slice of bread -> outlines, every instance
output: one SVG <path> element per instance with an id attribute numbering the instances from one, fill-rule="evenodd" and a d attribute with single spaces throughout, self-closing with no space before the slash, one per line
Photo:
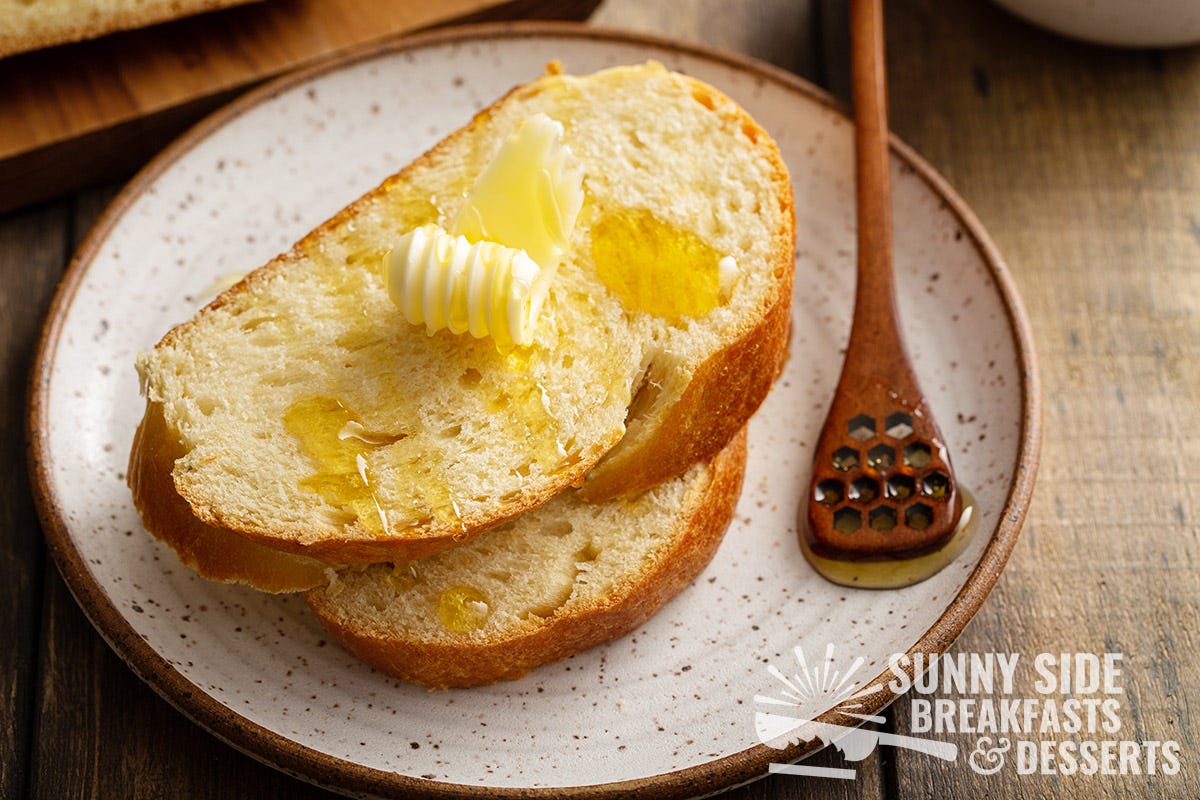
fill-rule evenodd
<path id="1" fill-rule="evenodd" d="M 93 38 L 116 31 L 141 27 L 220 8 L 248 3 L 253 0 L 0 0 L 0 57 L 53 45 Z"/>
<path id="2" fill-rule="evenodd" d="M 179 454 L 172 469 L 173 486 L 202 525 L 243 536 L 273 549 L 331 563 L 394 561 L 428 556 L 538 507 L 595 468 L 585 490 L 596 501 L 654 486 L 713 456 L 740 429 L 768 392 L 785 354 L 791 301 L 794 229 L 790 181 L 774 143 L 738 106 L 709 86 L 651 63 L 578 77 L 550 74 L 510 92 L 414 162 L 222 295 L 137 360 L 152 415 L 161 414 L 163 424 L 145 427 L 131 458 L 130 480 L 139 509 L 148 528 L 171 543 L 178 533 L 155 507 L 175 505 L 161 480 L 136 476 L 160 461 L 138 455 L 141 448 Z M 453 219 L 474 179 L 517 124 L 539 111 L 563 123 L 565 142 L 586 173 L 584 205 L 531 346 L 502 354 L 491 340 L 409 326 L 385 293 L 379 263 L 398 236 L 422 223 Z M 695 313 L 688 284 L 672 290 L 676 276 L 714 270 L 717 255 L 737 262 L 714 308 Z M 321 461 L 318 454 L 350 424 L 364 439 L 355 475 Z M 598 269 L 598 260 L 609 269 L 633 263 L 662 281 L 651 306 Z M 655 273 L 664 255 L 678 260 L 678 271 Z M 224 579 L 256 580 L 225 568 Z"/>
<path id="3" fill-rule="evenodd" d="M 339 572 L 334 582 L 304 595 L 318 618 L 342 645 L 362 660 L 389 675 L 435 687 L 471 686 L 518 678 L 539 665 L 563 658 L 633 631 L 700 574 L 715 553 L 736 507 L 747 453 L 743 432 L 709 463 L 694 466 L 686 474 L 635 497 L 591 504 L 572 491 L 562 494 L 542 508 L 488 532 L 470 542 L 416 562 L 350 568 Z"/>

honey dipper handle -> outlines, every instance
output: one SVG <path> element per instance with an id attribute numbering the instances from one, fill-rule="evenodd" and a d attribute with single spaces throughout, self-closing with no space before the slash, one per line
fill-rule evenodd
<path id="1" fill-rule="evenodd" d="M 852 95 L 856 132 L 855 140 L 857 220 L 857 282 L 854 320 L 847 364 L 880 363 L 880 355 L 903 352 L 897 321 L 892 255 L 892 209 L 889 164 L 886 77 L 882 0 L 850 0 Z M 865 353 L 857 357 L 853 350 L 869 347 L 875 358 Z"/>

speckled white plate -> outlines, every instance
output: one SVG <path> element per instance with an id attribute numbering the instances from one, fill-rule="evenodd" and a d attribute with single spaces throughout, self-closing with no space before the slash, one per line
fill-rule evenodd
<path id="1" fill-rule="evenodd" d="M 984 600 L 1014 544 L 1030 495 L 1039 439 L 1038 387 L 1029 331 L 1010 277 L 976 219 L 926 164 L 897 142 L 893 155 L 900 302 L 916 366 L 953 453 L 960 479 L 975 495 L 982 528 L 958 560 L 931 580 L 904 590 L 872 593 L 833 586 L 817 576 L 799 553 L 795 525 L 814 442 L 835 382 L 848 329 L 853 280 L 852 131 L 847 118 L 826 96 L 789 74 L 743 59 L 646 38 L 563 24 L 454 29 L 404 40 L 285 78 L 249 95 L 205 121 L 155 160 L 119 196 L 80 250 L 56 297 L 38 352 L 30 413 L 31 467 L 50 547 L 69 586 L 97 628 L 134 671 L 183 712 L 234 746 L 294 774 L 346 792 L 369 794 L 604 796 L 633 788 L 662 798 L 706 793 L 763 775 L 769 762 L 799 759 L 818 743 L 776 751 L 758 743 L 752 698 L 777 689 L 767 664 L 794 670 L 794 646 L 814 656 L 833 643 L 839 658 L 864 657 L 861 686 L 883 671 L 889 653 L 944 649 Z M 746 492 L 718 557 L 696 584 L 633 635 L 500 686 L 433 693 L 377 675 L 333 644 L 299 601 L 199 580 L 141 529 L 124 482 L 127 453 L 142 408 L 133 361 L 171 326 L 191 316 L 221 276 L 260 264 L 465 121 L 480 107 L 558 58 L 574 73 L 650 58 L 706 79 L 742 103 L 777 140 L 794 177 L 799 239 L 793 343 L 788 369 L 752 424 Z M 819 695 L 796 714 L 816 718 L 831 706 Z M 867 709 L 881 708 L 893 698 L 885 689 L 866 698 Z"/>

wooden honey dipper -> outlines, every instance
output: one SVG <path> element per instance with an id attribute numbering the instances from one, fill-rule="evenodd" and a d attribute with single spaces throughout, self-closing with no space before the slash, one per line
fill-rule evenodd
<path id="1" fill-rule="evenodd" d="M 817 570 L 834 582 L 876 588 L 903 586 L 929 577 L 953 557 L 938 557 L 960 528 L 963 504 L 944 440 L 917 380 L 902 339 L 895 296 L 882 0 L 852 0 L 850 5 L 852 86 L 855 126 L 857 225 L 857 281 L 854 313 L 848 348 L 835 395 L 817 444 L 801 536 L 802 547 Z"/>

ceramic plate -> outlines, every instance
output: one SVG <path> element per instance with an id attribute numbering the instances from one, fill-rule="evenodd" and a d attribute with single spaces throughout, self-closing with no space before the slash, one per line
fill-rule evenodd
<path id="1" fill-rule="evenodd" d="M 234 103 L 187 134 L 132 181 L 91 233 L 62 283 L 40 344 L 30 416 L 32 467 L 50 548 L 68 584 L 94 624 L 129 666 L 179 709 L 226 741 L 282 769 L 341 791 L 372 794 L 605 796 L 634 788 L 662 798 L 709 792 L 763 775 L 772 761 L 796 761 L 819 746 L 818 740 L 775 750 L 759 742 L 753 698 L 782 689 L 768 669 L 796 670 L 796 649 L 841 663 L 863 658 L 852 687 L 870 685 L 894 652 L 944 649 L 983 601 L 1012 549 L 1029 499 L 1038 446 L 1038 390 L 1029 334 L 1010 276 L 973 215 L 932 170 L 898 142 L 892 152 L 900 302 L 917 371 L 945 433 L 961 481 L 976 497 L 980 530 L 952 565 L 928 581 L 900 591 L 873 592 L 830 585 L 814 573 L 797 548 L 796 524 L 815 438 L 832 393 L 848 331 L 854 272 L 851 124 L 833 101 L 793 75 L 744 59 L 647 38 L 559 24 L 454 29 L 400 41 L 284 78 Z M 127 452 L 142 409 L 133 359 L 205 302 L 221 277 L 261 264 L 516 84 L 536 77 L 553 58 L 575 73 L 653 58 L 710 82 L 742 103 L 777 140 L 794 178 L 799 242 L 791 356 L 785 374 L 751 424 L 749 470 L 737 516 L 714 562 L 692 587 L 632 635 L 499 686 L 435 693 L 389 680 L 335 646 L 299 600 L 199 580 L 141 529 L 124 482 Z M 822 718 L 834 701 L 817 691 L 792 711 L 797 718 Z M 885 688 L 866 695 L 861 711 L 881 708 L 894 698 Z"/>

